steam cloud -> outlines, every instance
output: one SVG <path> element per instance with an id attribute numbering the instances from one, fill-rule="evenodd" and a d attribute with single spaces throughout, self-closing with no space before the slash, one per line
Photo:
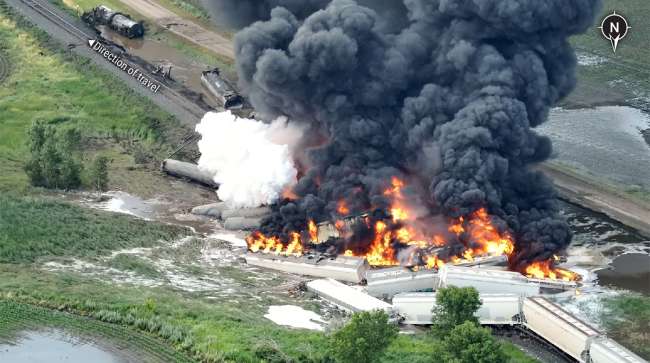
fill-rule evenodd
<path id="1" fill-rule="evenodd" d="M 297 172 L 291 157 L 287 140 L 295 140 L 301 138 L 301 130 L 288 125 L 286 118 L 279 118 L 269 125 L 250 119 L 238 118 L 229 111 L 220 113 L 208 112 L 195 129 L 202 137 L 198 144 L 201 155 L 198 164 L 200 168 L 214 174 L 214 181 L 220 184 L 218 196 L 232 208 L 255 207 L 276 202 L 284 189 L 295 184 Z"/>
<path id="2" fill-rule="evenodd" d="M 385 207 L 388 202 L 382 193 L 393 175 L 409 180 L 411 202 L 424 206 L 431 216 L 441 213 L 449 217 L 465 216 L 485 206 L 498 227 L 511 229 L 517 243 L 511 263 L 515 269 L 535 260 L 544 260 L 568 245 L 571 236 L 567 223 L 559 215 L 556 195 L 548 178 L 530 167 L 549 158 L 552 143 L 532 129 L 546 120 L 550 108 L 569 93 L 575 85 L 575 55 L 566 38 L 587 29 L 600 5 L 599 0 L 403 0 L 403 22 L 386 19 L 386 10 L 366 8 L 351 0 L 333 0 L 329 5 L 305 18 L 305 14 L 322 6 L 323 1 L 284 1 L 287 8 L 272 8 L 269 20 L 255 23 L 236 34 L 237 65 L 241 86 L 258 112 L 272 119 L 282 114 L 310 125 L 310 139 L 328 141 L 312 143 L 308 153 L 311 163 L 294 189 L 300 199 L 282 202 L 264 225 L 264 232 L 284 235 L 293 230 L 304 230 L 306 219 L 324 220 L 336 214 L 336 201 L 346 199 L 352 212 Z M 264 18 L 267 9 L 281 1 L 263 1 L 253 19 Z M 217 1 L 221 5 L 247 2 Z"/>

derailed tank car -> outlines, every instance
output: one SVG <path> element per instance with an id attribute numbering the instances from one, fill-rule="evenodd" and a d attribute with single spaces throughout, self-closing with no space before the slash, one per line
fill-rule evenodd
<path id="1" fill-rule="evenodd" d="M 241 109 L 244 107 L 244 99 L 229 82 L 222 76 L 218 67 L 210 70 L 202 72 L 201 81 L 203 85 L 223 106 L 226 110 Z"/>
<path id="2" fill-rule="evenodd" d="M 144 27 L 142 22 L 137 22 L 131 19 L 129 15 L 114 11 L 103 5 L 97 7 L 86 13 L 82 16 L 83 20 L 94 26 L 99 25 L 104 25 L 124 36 L 131 38 L 136 38 L 144 36 Z"/>

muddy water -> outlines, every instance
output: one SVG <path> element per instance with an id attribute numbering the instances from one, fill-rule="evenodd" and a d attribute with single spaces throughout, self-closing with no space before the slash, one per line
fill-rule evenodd
<path id="1" fill-rule="evenodd" d="M 574 235 L 572 243 L 568 250 L 568 266 L 588 273 L 599 286 L 611 288 L 628 290 L 650 295 L 650 242 L 634 231 L 604 216 L 565 202 L 562 206 L 563 211 L 569 222 Z"/>
<path id="2" fill-rule="evenodd" d="M 597 272 L 599 284 L 605 286 L 614 286 L 650 295 L 650 255 L 638 253 L 626 253 L 615 258 L 610 267 Z"/>
<path id="3" fill-rule="evenodd" d="M 109 352 L 93 344 L 74 337 L 69 336 L 59 331 L 33 331 L 24 333 L 15 341 L 11 344 L 0 344 L 0 362 L 23 363 L 49 363 L 53 362 L 86 363 L 90 362 L 97 363 L 127 363 L 129 361 L 120 357 L 114 352 Z"/>
<path id="4" fill-rule="evenodd" d="M 128 39 L 100 25 L 99 29 L 103 37 L 118 44 L 126 49 L 128 53 L 141 58 L 152 64 L 165 66 L 172 65 L 171 76 L 174 80 L 181 83 L 193 91 L 200 93 L 204 92 L 200 82 L 201 72 L 210 68 L 209 65 L 190 59 L 179 51 L 160 42 L 150 39 Z"/>

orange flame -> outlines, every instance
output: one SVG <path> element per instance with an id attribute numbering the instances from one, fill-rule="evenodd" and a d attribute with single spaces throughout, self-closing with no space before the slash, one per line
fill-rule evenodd
<path id="1" fill-rule="evenodd" d="M 389 209 L 392 219 L 392 224 L 388 221 L 374 221 L 367 215 L 360 220 L 375 231 L 366 254 L 358 254 L 349 249 L 344 252 L 345 256 L 358 256 L 365 257 L 371 266 L 386 266 L 399 265 L 394 247 L 396 244 L 417 246 L 419 251 L 434 251 L 436 247 L 446 246 L 447 242 L 442 235 L 427 235 L 418 228 L 416 222 L 418 217 L 413 214 L 402 191 L 405 186 L 404 180 L 392 176 L 390 185 L 383 193 L 391 202 Z M 449 221 L 448 231 L 468 244 L 463 252 L 444 261 L 433 253 L 422 257 L 426 268 L 440 268 L 446 263 L 458 264 L 463 261 L 472 261 L 480 256 L 511 256 L 514 251 L 514 240 L 508 231 L 499 231 L 494 224 L 486 208 L 480 208 L 471 214 Z M 306 251 L 299 232 L 290 233 L 290 241 L 282 241 L 277 237 L 267 237 L 257 231 L 247 238 L 249 249 L 253 252 L 273 253 L 279 255 L 300 256 Z M 579 281 L 579 275 L 567 270 L 553 266 L 558 257 L 554 256 L 547 261 L 536 262 L 526 267 L 523 273 L 529 277 L 558 279 L 568 281 Z M 319 228 L 313 220 L 309 220 L 307 224 L 309 238 L 312 243 L 317 243 Z M 348 238 L 347 221 L 336 220 L 334 226 L 341 234 L 341 238 Z M 350 211 L 345 200 L 340 200 L 337 204 L 337 211 L 340 216 L 348 216 Z M 297 197 L 290 188 L 282 193 L 285 198 L 296 199 Z M 409 264 L 419 255 L 413 253 L 409 258 Z"/>
<path id="2" fill-rule="evenodd" d="M 445 264 L 442 260 L 437 257 L 439 256 L 427 256 L 426 259 L 426 267 L 429 269 L 438 269 L 445 265 Z"/>
<path id="3" fill-rule="evenodd" d="M 391 245 L 393 238 L 391 231 L 386 227 L 388 227 L 383 221 L 378 221 L 375 226 L 375 236 L 369 251 L 365 257 L 370 265 L 379 266 L 389 266 L 396 265 L 397 261 L 395 257 L 395 252 Z"/>
<path id="4" fill-rule="evenodd" d="M 304 250 L 300 236 L 300 234 L 296 232 L 291 233 L 291 239 L 285 249 L 285 246 L 278 237 L 266 237 L 263 233 L 255 232 L 247 237 L 246 240 L 250 251 L 255 252 L 272 253 L 277 255 L 294 256 L 298 257 L 303 255 Z"/>
<path id="5" fill-rule="evenodd" d="M 343 200 L 342 200 L 338 202 L 337 212 L 341 215 L 345 216 L 349 215 L 350 211 L 345 201 Z"/>
<path id="6" fill-rule="evenodd" d="M 308 229 L 310 238 L 313 244 L 318 242 L 318 228 L 313 220 L 309 220 L 308 225 Z"/>
<path id="7" fill-rule="evenodd" d="M 291 201 L 299 199 L 298 195 L 296 194 L 295 193 L 292 188 L 287 188 L 282 192 L 282 196 L 284 199 L 293 200 Z"/>
<path id="8" fill-rule="evenodd" d="M 580 281 L 580 275 L 571 271 L 557 267 L 553 267 L 553 260 L 550 259 L 545 261 L 540 261 L 534 262 L 525 268 L 525 275 L 529 277 L 541 279 L 545 279 L 546 278 L 555 280 L 572 281 Z"/>
<path id="9" fill-rule="evenodd" d="M 486 255 L 494 256 L 505 255 L 509 256 L 514 250 L 514 241 L 508 232 L 499 232 L 492 223 L 486 208 L 481 208 L 472 214 L 468 222 L 464 226 L 462 217 L 448 228 L 450 231 L 459 235 L 468 231 L 472 247 L 465 251 L 463 254 L 465 258 L 469 259 L 475 255 Z"/>
<path id="10" fill-rule="evenodd" d="M 393 197 L 398 199 L 402 199 L 402 195 L 401 190 L 404 186 L 405 185 L 403 181 L 397 177 L 393 176 L 391 179 L 391 187 L 388 189 L 384 191 L 384 195 L 389 196 L 393 196 Z"/>

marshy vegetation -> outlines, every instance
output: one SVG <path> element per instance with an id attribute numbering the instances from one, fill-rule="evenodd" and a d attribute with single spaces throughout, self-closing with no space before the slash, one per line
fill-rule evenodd
<path id="1" fill-rule="evenodd" d="M 134 247 L 152 247 L 161 241 L 168 241 L 179 237 L 188 232 L 185 228 L 148 222 L 126 216 L 86 209 L 72 204 L 39 197 L 26 197 L 0 193 L 0 263 L 28 263 L 36 261 L 40 257 L 50 256 L 89 257 L 119 249 Z"/>

